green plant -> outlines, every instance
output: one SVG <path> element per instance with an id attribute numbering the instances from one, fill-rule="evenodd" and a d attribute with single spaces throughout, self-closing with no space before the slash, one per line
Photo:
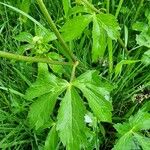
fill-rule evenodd
<path id="1" fill-rule="evenodd" d="M 146 109 L 139 110 L 145 101 L 149 99 L 149 93 L 142 99 L 138 100 L 137 98 L 140 94 L 144 95 L 144 90 L 149 90 L 149 82 L 150 76 L 147 72 L 149 64 L 149 50 L 145 52 L 143 46 L 149 47 L 148 39 L 149 33 L 149 25 L 142 22 L 133 25 L 133 29 L 143 31 L 137 36 L 136 40 L 140 47 L 129 51 L 127 48 L 128 44 L 128 29 L 130 32 L 130 26 L 124 24 L 118 23 L 120 13 L 126 13 L 122 10 L 123 0 L 119 1 L 116 13 L 114 10 L 116 4 L 111 5 L 109 0 L 99 4 L 98 1 L 77 0 L 74 2 L 64 0 L 55 2 L 51 1 L 52 6 L 48 7 L 49 3 L 38 0 L 35 2 L 23 1 L 17 4 L 20 8 L 13 7 L 13 0 L 10 4 L 0 3 L 5 8 L 9 8 L 19 13 L 19 21 L 22 28 L 20 32 L 14 33 L 11 40 L 17 45 L 16 54 L 3 51 L 0 51 L 0 57 L 21 61 L 32 62 L 37 62 L 38 66 L 32 67 L 37 69 L 36 74 L 36 79 L 31 79 L 33 83 L 29 81 L 27 76 L 23 74 L 23 69 L 20 73 L 20 68 L 26 68 L 24 64 L 18 69 L 14 69 L 19 76 L 29 87 L 23 84 L 24 89 L 20 92 L 12 85 L 7 91 L 6 84 L 1 86 L 0 89 L 21 97 L 25 102 L 22 107 L 15 96 L 16 101 L 12 102 L 14 110 L 17 115 L 16 120 L 21 115 L 27 117 L 26 122 L 23 118 L 19 119 L 21 123 L 17 126 L 14 121 L 10 122 L 5 119 L 3 123 L 5 126 L 5 120 L 10 123 L 14 130 L 6 135 L 8 136 L 1 141 L 0 148 L 7 149 L 29 149 L 25 144 L 28 143 L 30 149 L 42 149 L 49 150 L 62 149 L 73 150 L 84 149 L 88 150 L 97 149 L 110 149 L 113 147 L 117 150 L 124 148 L 125 149 L 139 148 L 140 149 L 148 149 L 148 144 L 149 137 L 148 128 L 150 116 L 149 115 L 149 107 Z M 40 7 L 42 14 L 39 22 L 28 14 L 32 3 L 36 4 Z M 58 18 L 50 15 L 50 8 L 56 10 L 55 7 L 59 8 L 60 12 L 57 12 Z M 114 137 L 117 135 L 113 128 L 113 123 L 115 123 L 114 127 L 119 134 L 118 139 L 114 147 Z M 2 108 L 8 107 L 6 110 L 13 112 L 6 97 L 6 103 Z M 125 26 L 125 45 L 122 39 L 122 26 Z M 136 16 L 133 20 L 136 20 L 143 3 L 141 0 Z M 13 142 L 13 136 L 18 133 L 18 142 Z M 6 118 L 2 109 L 1 119 Z M 147 11 L 145 14 L 149 23 L 149 16 Z M 128 123 L 119 124 L 123 121 L 128 121 Z M 12 65 L 15 65 L 16 61 L 11 61 Z M 21 131 L 17 130 L 21 125 Z M 142 125 L 139 119 L 143 120 Z M 39 16 L 35 15 L 33 10 L 33 14 L 38 18 Z M 113 141 L 111 138 L 111 133 L 113 136 Z M 134 113 L 134 116 L 128 117 Z M 141 125 L 136 127 L 137 123 Z M 19 135 L 24 132 L 23 136 Z M 146 107 L 150 104 L 146 103 Z M 30 137 L 29 141 L 26 137 Z M 142 88 L 137 88 L 142 85 Z M 135 99 L 132 102 L 131 98 Z M 110 146 L 105 146 L 110 143 Z M 63 8 L 64 14 L 62 12 Z"/>

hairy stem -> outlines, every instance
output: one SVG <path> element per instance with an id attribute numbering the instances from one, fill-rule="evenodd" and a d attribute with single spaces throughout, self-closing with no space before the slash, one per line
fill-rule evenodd
<path id="1" fill-rule="evenodd" d="M 76 57 L 74 55 L 71 51 L 67 44 L 65 42 L 58 30 L 50 15 L 49 14 L 47 9 L 44 3 L 43 4 L 43 0 L 37 0 L 37 2 L 44 16 L 48 22 L 53 31 L 61 44 L 65 51 L 69 56 L 72 60 L 73 61 L 75 62 L 76 61 Z"/>
<path id="2" fill-rule="evenodd" d="M 86 0 L 80 0 L 92 10 L 98 13 L 102 13 L 97 9 L 90 3 Z"/>
<path id="3" fill-rule="evenodd" d="M 29 57 L 16 54 L 13 54 L 8 52 L 0 51 L 0 57 L 6 58 L 9 59 L 13 59 L 19 61 L 34 62 L 49 63 L 49 64 L 58 65 L 74 65 L 72 63 L 66 62 L 53 61 L 47 58 L 43 58 L 33 57 Z"/>
<path id="4" fill-rule="evenodd" d="M 75 72 L 76 68 L 79 64 L 79 63 L 80 62 L 76 61 L 73 66 L 72 73 L 71 74 L 70 83 L 74 80 L 75 76 Z"/>

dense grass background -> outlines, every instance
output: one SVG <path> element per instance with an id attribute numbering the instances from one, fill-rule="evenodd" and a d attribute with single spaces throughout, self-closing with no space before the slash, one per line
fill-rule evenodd
<path id="1" fill-rule="evenodd" d="M 35 150 L 42 149 L 47 135 L 48 130 L 46 129 L 41 132 L 35 132 L 28 127 L 28 123 L 26 119 L 31 101 L 28 101 L 23 98 L 24 93 L 31 83 L 35 81 L 37 73 L 37 63 L 32 64 L 23 62 L 10 61 L 4 58 L 0 58 L 0 149 L 17 150 L 27 150 L 31 149 Z M 142 97 L 142 95 L 149 94 L 150 88 L 147 83 L 150 83 L 150 73 L 149 75 L 150 68 L 145 66 L 139 62 L 139 63 L 123 66 L 122 72 L 119 77 L 114 78 L 114 76 L 110 78 L 108 71 L 108 53 L 106 52 L 103 60 L 97 63 L 92 63 L 91 58 L 91 47 L 92 39 L 89 31 L 90 27 L 86 29 L 86 30 L 83 36 L 76 42 L 72 43 L 71 47 L 76 49 L 75 53 L 79 59 L 83 62 L 88 69 L 95 68 L 101 72 L 102 76 L 111 82 L 116 87 L 111 94 L 114 108 L 113 115 L 113 123 L 126 121 L 130 115 L 137 111 L 148 99 Z M 113 42 L 113 63 L 115 65 L 122 60 L 129 59 L 137 60 L 142 58 L 143 53 L 148 49 L 145 47 L 139 47 L 136 43 L 136 34 L 140 34 L 132 29 L 132 25 L 137 21 L 141 21 L 147 23 L 146 17 L 143 17 L 146 9 L 150 7 L 150 2 L 145 0 L 143 4 L 139 9 L 140 0 L 131 0 L 129 1 L 124 1 L 119 13 L 118 19 L 121 29 L 121 38 L 128 43 L 126 44 L 129 51 L 128 55 L 118 42 Z M 21 43 L 14 39 L 14 37 L 23 31 L 29 32 L 35 35 L 34 24 L 26 18 L 4 6 L 0 5 L 0 50 L 15 53 L 19 53 Z M 47 29 L 49 27 L 34 0 L 28 0 L 24 6 L 25 1 L 17 0 L 18 1 L 10 0 L 2 0 L 0 1 L 18 8 L 24 11 L 43 24 Z M 58 28 L 66 21 L 63 10 L 61 0 L 50 0 L 45 2 L 47 8 Z M 109 124 L 105 123 L 103 124 L 106 129 L 106 136 L 101 138 L 101 142 L 100 149 L 104 150 L 108 150 L 112 148 L 116 137 L 114 128 Z M 110 3 L 110 13 L 115 14 L 120 0 L 112 0 Z M 93 0 L 96 8 L 106 8 L 106 0 L 103 1 Z M 59 46 L 57 42 L 53 42 L 53 47 L 58 48 Z M 84 71 L 80 70 L 79 69 L 78 74 Z M 67 73 L 64 77 L 67 78 Z M 74 1 L 72 5 L 75 5 Z"/>

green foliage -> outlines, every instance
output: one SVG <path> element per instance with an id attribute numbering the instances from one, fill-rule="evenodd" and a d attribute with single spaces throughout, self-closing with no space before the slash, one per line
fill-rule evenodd
<path id="1" fill-rule="evenodd" d="M 69 86 L 65 95 L 63 99 L 62 100 L 58 115 L 57 129 L 59 133 L 59 135 L 63 144 L 66 146 L 67 150 L 79 150 L 81 149 L 81 145 L 85 142 L 86 138 L 85 133 L 85 125 L 84 120 L 85 108 L 83 104 L 83 102 L 76 90 L 73 87 Z"/>
<path id="2" fill-rule="evenodd" d="M 50 131 L 45 142 L 44 150 L 56 150 L 58 143 L 58 135 L 56 130 L 56 126 L 54 125 L 50 130 Z"/>
<path id="3" fill-rule="evenodd" d="M 103 58 L 105 50 L 107 45 L 106 38 L 106 31 L 100 26 L 97 18 L 95 14 L 93 17 L 93 26 L 92 35 L 93 41 L 92 54 L 92 58 L 93 62 L 96 62 L 99 58 Z"/>
<path id="4" fill-rule="evenodd" d="M 101 13 L 102 14 L 98 14 L 97 17 L 98 21 L 100 25 L 107 33 L 107 34 L 111 39 L 116 40 L 119 38 L 119 32 L 120 28 L 118 23 L 116 19 L 113 15 L 109 14 L 105 14 Z"/>
<path id="5" fill-rule="evenodd" d="M 150 117 L 150 104 L 149 100 L 150 96 L 150 76 L 149 72 L 150 56 L 150 16 L 149 9 L 150 5 L 148 1 L 119 1 L 77 0 L 73 1 L 69 0 L 52 0 L 48 1 L 40 0 L 24 0 L 20 1 L 4 0 L 0 4 L 0 56 L 6 59 L 0 58 L 0 149 L 4 149 L 26 150 L 30 149 L 37 150 L 79 150 L 83 149 L 88 150 L 105 150 L 109 149 L 120 150 L 124 150 L 139 149 L 148 150 L 150 146 L 150 137 L 149 133 Z M 18 62 L 14 60 L 9 61 L 5 58 L 14 59 L 14 55 L 16 60 L 26 61 L 27 59 L 34 60 L 38 64 L 30 63 Z M 54 62 L 52 63 L 41 63 L 43 59 L 47 62 Z"/>
<path id="6" fill-rule="evenodd" d="M 119 123 L 114 125 L 114 126 L 117 131 L 119 135 L 119 139 L 117 141 L 116 145 L 114 146 L 114 150 L 125 150 L 136 149 L 140 146 L 144 149 L 148 150 L 150 145 L 149 140 L 150 139 L 146 137 L 142 134 L 142 130 L 149 130 L 150 128 L 149 123 L 150 125 L 150 114 L 147 112 L 140 110 L 139 109 L 138 113 L 133 116 L 132 115 L 129 119 L 129 122 L 121 124 Z"/>
<path id="7" fill-rule="evenodd" d="M 66 41 L 70 41 L 79 37 L 87 26 L 91 21 L 92 20 L 92 16 L 90 15 L 83 15 L 81 16 L 77 16 L 72 19 L 69 19 L 62 27 L 60 31 L 61 31 L 63 36 L 65 40 Z"/>
<path id="8" fill-rule="evenodd" d="M 84 132 L 86 129 L 84 118 L 86 111 L 83 101 L 74 86 L 78 87 L 81 90 L 88 101 L 90 107 L 99 120 L 100 121 L 111 122 L 112 118 L 112 114 L 111 113 L 112 109 L 112 105 L 110 99 L 109 92 L 108 88 L 110 89 L 111 87 L 107 87 L 104 83 L 103 87 L 96 81 L 100 81 L 100 77 L 96 71 L 88 71 L 77 78 L 73 83 L 69 83 L 65 80 L 59 79 L 55 76 L 51 74 L 49 74 L 47 66 L 43 64 L 39 64 L 39 68 L 38 75 L 36 82 L 32 84 L 30 88 L 26 92 L 25 98 L 29 100 L 36 98 L 38 99 L 30 106 L 30 110 L 28 115 L 29 121 L 31 128 L 35 127 L 36 130 L 41 129 L 48 125 L 50 127 L 52 122 L 50 116 L 52 113 L 58 96 L 67 88 L 66 93 L 60 104 L 60 107 L 58 112 L 57 123 L 57 129 L 61 140 L 64 145 L 69 150 L 80 149 L 82 145 L 86 145 L 86 136 Z"/>
<path id="9" fill-rule="evenodd" d="M 149 65 L 150 63 L 150 50 L 149 50 L 145 52 L 142 57 L 142 61 L 145 65 Z"/>
<path id="10" fill-rule="evenodd" d="M 41 64 L 39 64 L 39 66 L 38 77 L 36 81 L 27 91 L 25 97 L 26 99 L 31 100 L 35 98 L 37 98 L 37 100 L 31 105 L 30 110 L 28 116 L 31 127 L 35 127 L 36 130 L 40 128 L 49 122 L 49 118 L 50 114 L 52 114 L 58 95 L 59 95 L 63 92 L 67 85 L 67 82 L 64 80 L 59 79 L 55 76 L 51 74 L 49 74 L 47 65 Z"/>
<path id="11" fill-rule="evenodd" d="M 112 108 L 111 99 L 110 101 L 109 90 L 108 92 L 107 87 L 103 86 L 102 88 L 101 83 L 99 80 L 99 76 L 97 72 L 95 71 L 89 71 L 85 73 L 78 77 L 76 81 L 74 81 L 74 85 L 80 89 L 82 89 L 81 90 L 88 101 L 90 107 L 94 113 L 100 121 L 109 122 L 111 122 L 112 117 L 111 119 L 112 113 L 111 115 Z M 106 110 L 108 111 L 105 111 Z"/>

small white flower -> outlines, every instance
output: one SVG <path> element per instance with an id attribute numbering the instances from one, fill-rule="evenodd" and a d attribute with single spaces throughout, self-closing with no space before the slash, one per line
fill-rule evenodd
<path id="1" fill-rule="evenodd" d="M 104 96 L 107 101 L 109 101 L 110 97 L 109 95 L 106 95 Z"/>
<path id="2" fill-rule="evenodd" d="M 89 115 L 86 114 L 84 117 L 85 120 L 83 120 L 87 123 L 92 123 L 92 120 Z"/>

